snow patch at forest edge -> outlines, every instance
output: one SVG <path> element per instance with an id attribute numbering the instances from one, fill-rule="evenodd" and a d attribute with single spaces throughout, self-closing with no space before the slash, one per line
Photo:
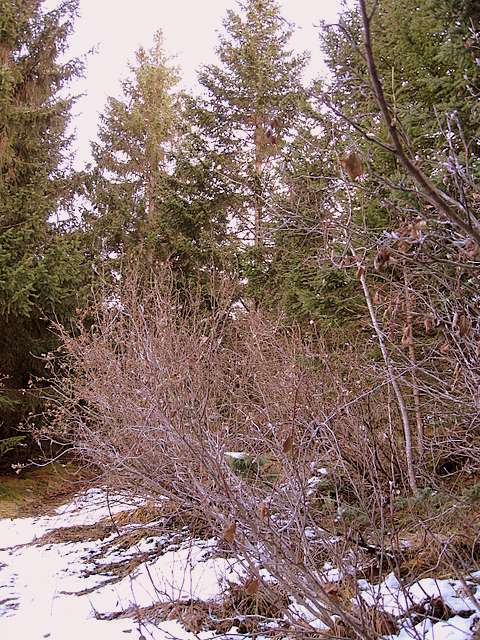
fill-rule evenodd
<path id="1" fill-rule="evenodd" d="M 111 544 L 118 536 L 117 530 L 102 539 L 58 542 L 56 537 L 42 537 L 63 528 L 92 525 L 113 514 L 135 508 L 139 504 L 99 489 L 91 489 L 50 516 L 0 521 L 0 636 L 3 640 L 36 639 L 68 640 L 117 640 L 122 637 L 160 639 L 206 640 L 220 636 L 214 631 L 188 632 L 178 620 L 165 620 L 156 626 L 127 617 L 117 617 L 123 612 L 179 599 L 191 599 L 207 602 L 220 601 L 230 584 L 243 584 L 245 569 L 240 558 L 215 557 L 217 540 L 185 540 L 172 544 L 169 534 L 143 537 L 132 548 L 120 549 Z M 369 607 L 374 606 L 394 616 L 399 620 L 399 631 L 388 640 L 408 640 L 412 638 L 430 640 L 472 640 L 479 626 L 480 571 L 462 580 L 424 578 L 405 588 L 392 573 L 378 585 L 359 579 L 357 600 Z M 428 604 L 440 600 L 450 614 L 446 620 L 437 620 L 432 616 L 417 620 L 407 613 L 415 606 Z M 289 611 L 309 624 L 313 631 L 325 629 L 325 625 L 291 597 Z M 146 554 L 146 560 L 136 564 L 128 574 L 113 581 L 110 565 L 139 555 Z M 243 638 L 235 626 L 228 631 L 229 638 Z M 260 574 L 266 583 L 273 578 L 262 568 Z M 135 529 L 135 523 L 119 527 L 122 532 Z"/>
<path id="2" fill-rule="evenodd" d="M 60 508 L 51 516 L 0 521 L 0 636 L 3 640 L 36 639 L 66 640 L 88 639 L 117 640 L 125 634 L 133 633 L 128 637 L 138 638 L 141 634 L 152 639 L 171 637 L 195 638 L 177 623 L 170 620 L 156 628 L 149 626 L 140 628 L 132 619 L 99 620 L 96 615 L 105 615 L 180 597 L 193 597 L 204 600 L 218 597 L 224 588 L 222 577 L 232 568 L 225 558 L 205 559 L 213 541 L 192 542 L 175 551 L 168 551 L 152 562 L 142 564 L 129 575 L 118 582 L 109 584 L 111 576 L 98 574 L 84 575 L 94 568 L 91 557 L 115 537 L 116 533 L 101 541 L 36 544 L 36 540 L 58 528 L 93 524 L 112 513 L 117 513 L 135 507 L 118 497 L 110 497 L 107 505 L 107 493 L 93 488 L 72 503 Z M 109 557 L 108 552 L 102 563 L 118 561 L 118 551 Z M 203 638 L 213 637 L 214 633 L 204 633 Z M 156 541 L 150 538 L 148 546 L 152 547 Z"/>

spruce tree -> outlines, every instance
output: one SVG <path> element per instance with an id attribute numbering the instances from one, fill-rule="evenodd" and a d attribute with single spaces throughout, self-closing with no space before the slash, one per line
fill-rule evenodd
<path id="1" fill-rule="evenodd" d="M 86 218 L 97 246 L 94 252 L 100 256 L 107 273 L 134 262 L 145 275 L 167 263 L 174 273 L 176 283 L 180 289 L 205 283 L 210 268 L 224 268 L 228 251 L 225 235 L 226 219 L 224 203 L 226 198 L 223 186 L 212 169 L 212 159 L 188 114 L 191 110 L 191 100 L 176 89 L 179 78 L 177 69 L 171 65 L 163 49 L 161 33 L 156 33 L 154 47 L 149 51 L 139 50 L 129 78 L 123 82 L 123 99 L 109 98 L 106 110 L 101 119 L 98 143 L 93 144 L 94 167 L 90 177 L 90 195 L 92 207 Z"/>
<path id="2" fill-rule="evenodd" d="M 83 286 L 88 278 L 80 235 L 69 213 L 75 188 L 75 174 L 70 170 L 68 153 L 70 138 L 67 132 L 73 99 L 65 95 L 68 83 L 83 70 L 80 60 L 63 61 L 78 6 L 77 0 L 63 0 L 55 10 L 45 12 L 39 0 L 1 0 L 0 5 L 0 361 L 0 379 L 3 384 L 2 405 L 11 407 L 17 400 L 13 389 L 26 386 L 31 376 L 43 373 L 43 363 L 38 356 L 48 350 L 55 342 L 49 325 L 52 320 L 66 320 L 78 305 Z M 13 421 L 18 420 L 18 413 L 8 414 Z"/>
<path id="3" fill-rule="evenodd" d="M 321 325 L 324 332 L 327 328 L 341 327 L 341 332 L 348 332 L 347 325 L 355 321 L 365 312 L 358 294 L 355 274 L 331 263 L 331 252 L 327 248 L 341 208 L 338 192 L 337 166 L 334 153 L 335 145 L 335 128 L 312 117 L 306 109 L 303 119 L 303 124 L 290 146 L 290 150 L 283 166 L 283 179 L 286 186 L 283 199 L 278 199 L 275 207 L 272 258 L 266 294 L 270 305 L 286 313 L 287 318 L 304 326 Z"/>
<path id="4" fill-rule="evenodd" d="M 439 2 L 411 0 L 400 3 L 390 0 L 382 0 L 376 7 L 371 25 L 375 59 L 386 95 L 403 138 L 408 141 L 414 153 L 420 154 L 426 162 L 424 169 L 435 174 L 435 179 L 440 185 L 446 174 L 437 164 L 445 144 L 445 129 L 448 117 L 454 115 L 460 123 L 465 140 L 472 151 L 472 161 L 476 154 L 479 129 L 478 106 L 478 87 L 479 67 L 474 51 L 478 45 L 478 35 L 474 28 L 475 11 L 470 3 L 445 0 Z M 366 62 L 363 53 L 363 40 L 361 20 L 358 10 L 344 12 L 341 19 L 342 30 L 329 29 L 324 31 L 322 39 L 327 63 L 332 73 L 332 81 L 324 91 L 318 86 L 319 104 L 325 100 L 372 135 L 385 136 L 385 127 L 370 87 Z M 389 171 L 397 167 L 387 153 L 357 137 L 363 147 L 368 150 L 371 162 L 384 166 L 390 162 Z M 350 139 L 357 134 L 347 124 Z"/>
<path id="5" fill-rule="evenodd" d="M 135 64 L 131 65 L 131 76 L 122 82 L 123 95 L 121 99 L 109 97 L 105 112 L 101 117 L 98 142 L 92 144 L 94 167 L 91 183 L 91 193 L 93 208 L 91 219 L 98 239 L 102 242 L 102 250 L 105 256 L 114 253 L 117 260 L 129 259 L 140 256 L 152 264 L 155 239 L 155 228 L 159 214 L 159 193 L 169 175 L 175 138 L 178 134 L 180 97 L 174 91 L 179 78 L 176 69 L 170 65 L 163 50 L 162 35 L 158 32 L 152 49 L 148 52 L 141 48 L 136 53 Z"/>
<path id="6" fill-rule="evenodd" d="M 330 78 L 327 82 L 314 82 L 311 92 L 313 109 L 308 109 L 304 132 L 295 142 L 287 164 L 290 199 L 279 213 L 277 247 L 289 246 L 289 250 L 278 251 L 273 276 L 291 313 L 305 319 L 330 315 L 340 319 L 363 312 L 352 294 L 355 281 L 354 269 L 342 269 L 329 264 L 332 251 L 338 267 L 342 261 L 342 241 L 336 242 L 351 222 L 349 236 L 358 246 L 378 249 L 385 241 L 385 233 L 398 234 L 422 209 L 436 227 L 435 215 L 425 209 L 411 181 L 393 154 L 372 142 L 372 137 L 387 141 L 385 126 L 372 92 L 363 50 L 363 35 L 360 15 L 356 9 L 344 11 L 340 18 L 340 28 L 324 27 L 320 34 Z M 446 1 L 432 2 L 382 0 L 376 4 L 372 28 L 374 53 L 386 96 L 394 112 L 400 132 L 411 153 L 419 158 L 422 168 L 436 183 L 455 197 L 470 199 L 470 211 L 475 198 L 467 181 L 463 186 L 452 170 L 457 162 L 466 163 L 471 177 L 477 177 L 480 167 L 478 160 L 478 67 L 473 52 L 479 40 L 474 28 L 475 3 Z M 360 159 L 362 178 L 349 170 L 347 160 L 352 157 Z M 355 212 L 352 221 L 343 215 L 352 207 Z M 350 185 L 350 194 L 345 202 L 345 185 Z M 351 123 L 361 128 L 364 136 Z"/>
<path id="7" fill-rule="evenodd" d="M 227 184 L 230 198 L 227 214 L 238 238 L 242 241 L 244 249 L 240 255 L 253 296 L 258 298 L 265 283 L 271 245 L 270 227 L 272 200 L 279 187 L 279 162 L 296 122 L 300 105 L 305 95 L 301 77 L 307 60 L 306 55 L 294 55 L 288 47 L 292 29 L 281 16 L 278 3 L 274 0 L 249 0 L 239 3 L 239 12 L 230 10 L 227 15 L 217 52 L 220 63 L 203 68 L 198 78 L 205 91 L 204 99 L 198 104 L 197 118 L 203 134 L 216 158 L 215 169 L 219 178 Z"/>

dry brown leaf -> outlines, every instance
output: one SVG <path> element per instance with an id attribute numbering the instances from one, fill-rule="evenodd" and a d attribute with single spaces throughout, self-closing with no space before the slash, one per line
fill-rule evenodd
<path id="1" fill-rule="evenodd" d="M 472 327 L 472 324 L 469 318 L 463 314 L 461 314 L 458 319 L 457 327 L 459 332 L 461 336 L 466 336 L 470 335 Z"/>
<path id="2" fill-rule="evenodd" d="M 444 341 L 440 347 L 440 352 L 443 354 L 447 354 L 450 350 L 450 346 L 448 342 L 449 341 Z"/>
<path id="3" fill-rule="evenodd" d="M 268 519 L 270 515 L 270 510 L 267 504 L 263 503 L 261 503 L 259 509 L 259 514 L 261 519 Z"/>
<path id="4" fill-rule="evenodd" d="M 396 230 L 398 237 L 402 239 L 406 238 L 409 234 L 409 225 L 407 222 L 403 222 Z"/>
<path id="5" fill-rule="evenodd" d="M 412 329 L 410 325 L 408 325 L 404 327 L 402 334 L 401 344 L 404 346 L 409 346 L 413 345 L 413 340 Z"/>
<path id="6" fill-rule="evenodd" d="M 328 630 L 328 636 L 326 631 L 323 637 L 325 638 L 350 638 L 354 637 L 352 629 L 343 621 L 337 618 L 336 618 L 332 626 Z"/>
<path id="7" fill-rule="evenodd" d="M 236 531 L 237 526 L 235 521 L 230 521 L 226 526 L 223 531 L 222 534 L 222 539 L 228 543 L 232 543 L 235 539 Z"/>
<path id="8" fill-rule="evenodd" d="M 456 311 L 453 316 L 452 321 L 452 330 L 454 330 L 457 328 L 459 319 L 459 313 Z"/>
<path id="9" fill-rule="evenodd" d="M 468 258 L 473 259 L 476 257 L 479 251 L 479 246 L 474 240 L 470 239 L 466 243 L 463 249 L 463 250 L 465 254 Z"/>
<path id="10" fill-rule="evenodd" d="M 397 247 L 399 252 L 403 253 L 407 253 L 411 248 L 411 243 L 405 240 L 400 240 L 398 243 Z"/>
<path id="11" fill-rule="evenodd" d="M 205 616 L 204 612 L 198 611 L 198 612 L 193 610 L 183 614 L 179 617 L 181 621 L 184 625 L 186 629 L 192 633 L 196 634 L 200 633 L 203 629 L 205 621 Z"/>
<path id="12" fill-rule="evenodd" d="M 354 151 L 352 151 L 346 156 L 341 160 L 341 165 L 343 169 L 350 179 L 354 180 L 359 177 L 363 175 L 365 171 L 364 165 L 360 156 Z"/>
<path id="13" fill-rule="evenodd" d="M 376 271 L 381 271 L 383 268 L 389 261 L 391 257 L 391 253 L 387 247 L 381 247 L 377 253 L 374 259 L 374 267 Z"/>
<path id="14" fill-rule="evenodd" d="M 322 585 L 323 591 L 331 597 L 335 597 L 338 593 L 339 591 L 339 587 L 338 583 L 334 582 L 327 582 Z"/>
<path id="15" fill-rule="evenodd" d="M 429 314 L 424 317 L 423 325 L 424 323 L 425 332 L 428 334 L 432 331 L 435 325 L 435 322 L 433 317 L 432 314 Z"/>
<path id="16" fill-rule="evenodd" d="M 258 577 L 253 575 L 248 577 L 243 586 L 243 587 L 245 591 L 248 595 L 254 595 L 258 590 L 260 582 Z"/>
<path id="17" fill-rule="evenodd" d="M 346 255 L 342 258 L 341 262 L 341 266 L 344 267 L 348 267 L 355 263 L 355 259 L 353 256 L 349 255 Z"/>
<path id="18" fill-rule="evenodd" d="M 293 448 L 293 434 L 290 434 L 285 440 L 282 446 L 283 453 L 286 454 L 290 452 Z"/>
<path id="19" fill-rule="evenodd" d="M 368 616 L 371 627 L 374 631 L 376 636 L 381 636 L 392 635 L 398 631 L 396 620 L 393 616 L 386 612 L 373 607 L 368 613 Z"/>
<path id="20" fill-rule="evenodd" d="M 422 230 L 424 229 L 426 225 L 425 221 L 421 219 L 417 219 L 414 223 L 413 221 L 409 226 L 410 230 L 409 236 L 410 235 L 411 240 L 415 241 L 420 239 Z"/>

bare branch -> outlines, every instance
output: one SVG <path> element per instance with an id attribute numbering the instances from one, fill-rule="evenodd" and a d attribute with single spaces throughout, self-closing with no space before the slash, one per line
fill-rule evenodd
<path id="1" fill-rule="evenodd" d="M 371 18 L 367 11 L 365 0 L 359 0 L 360 8 L 364 30 L 364 41 L 367 64 L 373 92 L 392 142 L 393 150 L 389 149 L 399 160 L 410 175 L 419 186 L 420 194 L 444 216 L 458 226 L 480 245 L 480 231 L 477 219 L 470 219 L 466 222 L 460 214 L 464 214 L 465 210 L 461 203 L 455 200 L 434 185 L 430 179 L 410 157 L 405 150 L 397 130 L 396 121 L 387 102 L 379 76 L 373 52 L 371 33 Z"/>

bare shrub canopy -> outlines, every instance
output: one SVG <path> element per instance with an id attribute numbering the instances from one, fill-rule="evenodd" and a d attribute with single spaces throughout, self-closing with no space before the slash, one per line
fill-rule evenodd
<path id="1" fill-rule="evenodd" d="M 65 376 L 56 382 L 62 401 L 56 408 L 51 433 L 60 434 L 90 464 L 94 464 L 109 485 L 159 500 L 168 496 L 180 510 L 217 535 L 222 545 L 241 554 L 254 577 L 262 566 L 269 571 L 278 584 L 316 615 L 327 621 L 334 612 L 357 634 L 365 638 L 368 622 L 348 598 L 343 602 L 328 592 L 328 571 L 334 564 L 345 577 L 396 568 L 399 562 L 407 561 L 395 535 L 395 509 L 404 509 L 398 498 L 409 493 L 399 418 L 387 384 L 379 384 L 377 367 L 373 376 L 358 353 L 345 351 L 343 361 L 329 353 L 320 338 L 309 339 L 258 311 L 246 313 L 231 305 L 232 292 L 226 287 L 215 295 L 214 311 L 207 311 L 198 301 L 180 304 L 167 273 L 145 292 L 132 276 L 108 304 L 103 299 L 92 311 L 89 322 L 80 323 L 75 337 L 62 333 L 67 356 Z M 406 501 L 416 520 L 422 503 Z M 437 440 L 427 442 L 434 452 Z M 468 552 L 461 561 L 468 564 Z"/>

